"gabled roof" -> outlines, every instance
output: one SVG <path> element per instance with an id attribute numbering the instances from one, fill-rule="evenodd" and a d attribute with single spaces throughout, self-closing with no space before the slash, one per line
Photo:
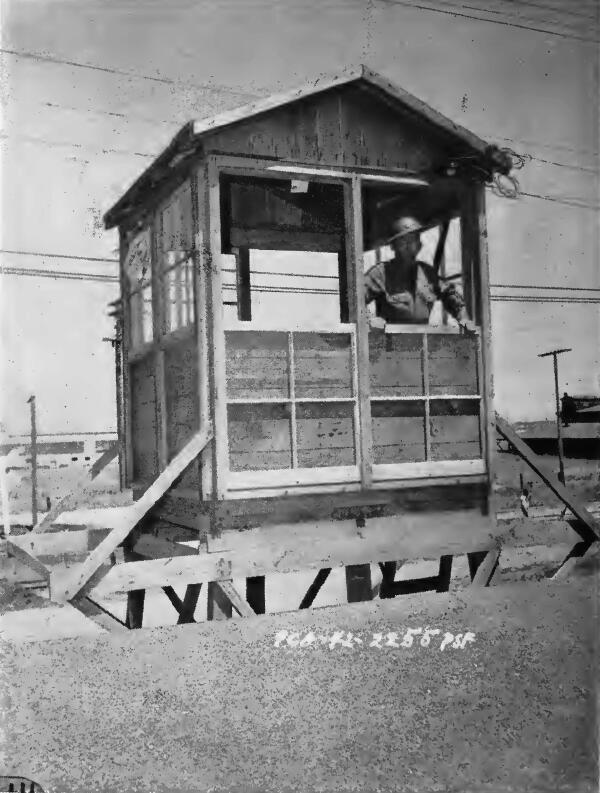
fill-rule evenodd
<path id="1" fill-rule="evenodd" d="M 117 224 L 127 207 L 135 203 L 137 198 L 160 180 L 165 173 L 179 165 L 183 159 L 198 149 L 204 139 L 215 132 L 284 106 L 334 88 L 356 83 L 379 94 L 383 93 L 389 104 L 397 105 L 399 112 L 408 110 L 427 120 L 438 129 L 464 144 L 475 154 L 483 155 L 488 146 L 486 142 L 465 128 L 452 121 L 416 97 L 393 84 L 364 65 L 344 71 L 340 74 L 320 77 L 313 82 L 300 88 L 262 98 L 254 102 L 217 115 L 211 118 L 189 122 L 175 135 L 171 142 L 109 211 L 104 216 L 105 226 L 110 228 Z"/>

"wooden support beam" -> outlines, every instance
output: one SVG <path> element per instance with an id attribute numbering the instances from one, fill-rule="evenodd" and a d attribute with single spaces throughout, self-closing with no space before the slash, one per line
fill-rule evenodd
<path id="1" fill-rule="evenodd" d="M 110 462 L 118 456 L 120 447 L 119 443 L 114 444 L 99 457 L 88 471 L 84 471 L 78 476 L 71 492 L 56 503 L 32 529 L 32 533 L 38 533 L 46 531 L 65 509 L 68 504 L 72 504 L 72 500 L 83 494 L 89 485 L 101 472 Z"/>
<path id="2" fill-rule="evenodd" d="M 390 561 L 388 562 L 381 562 L 379 565 L 382 575 L 382 579 L 379 591 L 379 597 L 382 599 L 394 598 L 394 581 L 397 570 L 399 566 L 398 562 L 394 561 Z"/>
<path id="3" fill-rule="evenodd" d="M 189 584 L 186 588 L 186 592 L 182 601 L 171 586 L 163 587 L 163 590 L 179 615 L 177 624 L 195 623 L 194 615 L 201 589 L 202 584 Z"/>
<path id="4" fill-rule="evenodd" d="M 349 603 L 366 601 L 372 599 L 372 585 L 370 564 L 362 564 L 358 565 L 348 565 L 345 569 L 346 580 L 347 600 Z"/>
<path id="5" fill-rule="evenodd" d="M 318 571 L 318 572 L 303 598 L 299 606 L 299 609 L 305 609 L 311 607 L 315 599 L 329 575 L 331 571 L 331 568 L 324 568 Z"/>
<path id="6" fill-rule="evenodd" d="M 264 614 L 266 608 L 265 585 L 265 576 L 254 576 L 246 578 L 246 600 L 252 609 L 256 614 Z"/>
<path id="7" fill-rule="evenodd" d="M 129 629 L 137 629 L 142 627 L 143 623 L 143 617 L 145 597 L 145 590 L 135 590 L 127 592 L 127 609 L 126 624 Z"/>
<path id="8" fill-rule="evenodd" d="M 237 591 L 230 580 L 217 582 L 217 587 L 220 588 L 240 616 L 244 617 L 255 616 L 255 613 L 248 603 L 245 601 Z"/>
<path id="9" fill-rule="evenodd" d="M 480 524 L 473 523 L 465 527 L 459 520 L 454 524 L 449 518 L 445 523 L 445 535 L 432 538 L 422 529 L 417 531 L 422 521 L 406 525 L 406 531 L 400 531 L 397 520 L 378 519 L 367 520 L 359 538 L 356 532 L 356 523 L 339 521 L 347 528 L 344 533 L 333 524 L 330 532 L 309 533 L 309 525 L 304 527 L 307 536 L 297 534 L 288 539 L 289 545 L 264 539 L 256 544 L 223 551 L 116 565 L 106 575 L 96 588 L 96 597 L 102 597 L 111 592 L 125 592 L 132 589 L 243 578 L 268 574 L 351 565 L 358 565 L 392 559 L 435 559 L 439 561 L 441 555 L 479 551 L 487 551 L 496 547 L 496 538 L 487 528 L 487 522 L 482 516 Z"/>
<path id="10" fill-rule="evenodd" d="M 6 540 L 6 548 L 9 556 L 13 557 L 18 561 L 32 570 L 43 580 L 49 582 L 51 575 L 49 569 L 35 556 L 23 548 L 18 544 L 13 542 L 12 538 Z"/>
<path id="11" fill-rule="evenodd" d="M 485 587 L 489 586 L 491 582 L 498 565 L 501 551 L 499 547 L 487 552 L 482 560 L 478 565 L 475 573 L 472 579 L 472 586 L 479 587 Z"/>
<path id="12" fill-rule="evenodd" d="M 498 431 L 514 448 L 521 457 L 544 482 L 561 501 L 567 506 L 580 522 L 571 524 L 580 535 L 583 540 L 588 541 L 600 540 L 600 524 L 586 508 L 583 503 L 564 486 L 550 469 L 531 449 L 518 435 L 508 422 L 500 416 L 496 414 L 496 427 Z"/>
<path id="13" fill-rule="evenodd" d="M 563 580 L 569 577 L 576 569 L 584 564 L 584 560 L 589 561 L 593 558 L 593 554 L 598 559 L 598 545 L 595 543 L 585 542 L 583 541 L 576 544 L 571 550 L 565 559 L 559 566 L 551 577 L 554 580 Z M 593 548 L 592 553 L 588 552 Z"/>
<path id="14" fill-rule="evenodd" d="M 127 537 L 136 525 L 144 518 L 147 513 L 205 447 L 212 437 L 212 432 L 208 427 L 194 435 L 194 436 L 176 456 L 137 502 L 123 513 L 120 525 L 111 530 L 110 534 L 91 552 L 86 560 L 75 569 L 72 577 L 63 579 L 61 588 L 51 593 L 53 599 L 62 602 L 72 599 L 82 590 L 110 555 Z"/>
<path id="15" fill-rule="evenodd" d="M 230 619 L 232 616 L 232 604 L 229 598 L 216 582 L 211 582 L 208 584 L 207 597 L 207 618 L 209 621 L 216 620 Z"/>
<path id="16" fill-rule="evenodd" d="M 128 628 L 127 624 L 119 619 L 109 611 L 94 601 L 86 597 L 74 599 L 71 604 L 83 614 L 101 627 L 111 632 L 126 632 Z"/>
<path id="17" fill-rule="evenodd" d="M 440 559 L 439 568 L 438 583 L 436 588 L 438 592 L 445 592 L 449 591 L 452 569 L 453 555 L 443 555 Z"/>

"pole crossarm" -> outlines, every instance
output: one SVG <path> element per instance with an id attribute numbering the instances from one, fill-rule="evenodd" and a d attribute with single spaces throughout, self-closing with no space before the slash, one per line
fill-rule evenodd
<path id="1" fill-rule="evenodd" d="M 212 429 L 207 428 L 197 433 L 167 466 L 139 500 L 123 513 L 118 526 L 112 529 L 108 536 L 93 550 L 82 564 L 73 569 L 72 575 L 61 580 L 51 578 L 51 599 L 60 602 L 65 602 L 79 595 L 93 577 L 97 584 L 97 576 L 101 567 L 111 554 L 127 537 L 145 515 L 166 492 L 187 467 L 203 450 L 212 438 Z"/>
<path id="2" fill-rule="evenodd" d="M 586 541 L 600 541 L 600 524 L 577 497 L 570 493 L 559 479 L 519 436 L 511 425 L 503 418 L 496 413 L 496 429 L 514 448 L 521 457 L 563 503 L 568 507 L 580 523 L 572 522 L 573 529 Z"/>

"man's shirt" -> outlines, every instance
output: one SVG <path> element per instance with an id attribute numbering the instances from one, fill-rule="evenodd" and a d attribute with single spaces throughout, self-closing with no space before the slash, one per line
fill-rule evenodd
<path id="1" fill-rule="evenodd" d="M 436 300 L 441 299 L 446 310 L 457 319 L 464 305 L 461 297 L 453 284 L 442 290 L 437 274 L 431 265 L 417 261 L 411 269 L 393 260 L 374 265 L 365 275 L 366 304 L 375 301 L 377 315 L 390 324 L 402 324 L 407 323 L 428 324 L 431 311 Z"/>

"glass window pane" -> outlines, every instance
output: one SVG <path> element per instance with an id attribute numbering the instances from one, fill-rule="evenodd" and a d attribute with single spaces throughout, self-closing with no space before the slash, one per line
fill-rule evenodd
<path id="1" fill-rule="evenodd" d="M 351 338 L 349 334 L 302 333 L 293 333 L 295 398 L 332 397 L 345 398 L 352 397 L 352 385 L 353 379 Z"/>
<path id="2" fill-rule="evenodd" d="M 232 404 L 228 406 L 228 426 L 230 471 L 267 470 L 291 468 L 292 463 L 291 448 L 291 425 L 290 406 L 286 404 L 255 404 L 251 405 Z"/>
<path id="3" fill-rule="evenodd" d="M 356 464 L 355 444 L 354 407 L 353 403 L 299 403 L 296 410 L 298 466 L 302 468 L 328 466 L 350 466 Z"/>
<path id="4" fill-rule="evenodd" d="M 283 332 L 226 331 L 226 371 L 227 393 L 229 399 L 251 399 L 256 400 L 274 398 L 285 398 L 289 397 L 288 336 Z"/>
<path id="5" fill-rule="evenodd" d="M 378 464 L 388 464 L 410 462 L 419 462 L 425 460 L 425 403 L 419 400 L 401 401 L 375 401 L 371 402 L 373 446 L 373 463 Z"/>
<path id="6" fill-rule="evenodd" d="M 371 392 L 373 396 L 411 396 L 424 394 L 423 367 L 423 339 L 421 334 L 387 334 L 372 328 L 369 333 Z"/>
<path id="7" fill-rule="evenodd" d="M 477 370 L 477 340 L 472 337 L 462 335 L 446 334 L 433 335 L 428 335 L 428 354 L 429 394 L 448 394 L 457 395 L 478 393 Z"/>
<path id="8" fill-rule="evenodd" d="M 479 400 L 440 400 L 436 399 L 430 401 L 430 442 L 431 460 L 449 460 L 472 459 L 480 458 L 482 453 L 480 435 Z"/>

